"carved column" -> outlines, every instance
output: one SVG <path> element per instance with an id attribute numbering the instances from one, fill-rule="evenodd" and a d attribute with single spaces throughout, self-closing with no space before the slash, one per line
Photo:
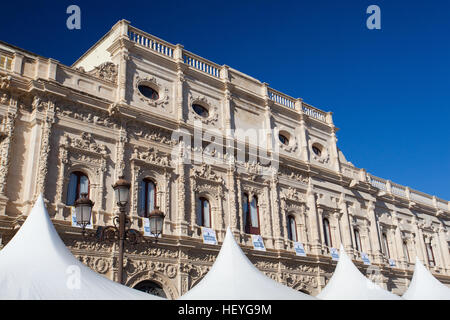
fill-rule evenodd
<path id="1" fill-rule="evenodd" d="M 244 229 L 244 215 L 243 211 L 242 194 L 242 190 L 240 177 L 237 175 L 236 179 L 237 185 L 238 210 L 239 216 L 239 223 L 240 221 L 239 227 L 240 233 L 243 234 L 245 230 Z"/>
<path id="2" fill-rule="evenodd" d="M 184 82 L 185 84 L 184 70 L 185 66 L 183 62 L 183 47 L 181 44 L 177 44 L 174 53 L 174 58 L 176 62 L 176 69 L 177 75 L 175 83 L 176 89 L 175 91 L 176 95 L 176 101 L 175 99 L 176 106 L 175 110 L 176 110 L 179 123 L 180 122 L 185 122 L 186 120 L 184 117 Z"/>
<path id="3" fill-rule="evenodd" d="M 229 219 L 228 223 L 232 232 L 237 232 L 239 229 L 239 224 L 240 224 L 238 215 L 237 204 L 239 196 L 238 192 L 236 192 L 236 175 L 234 161 L 230 163 L 227 171 L 228 193 L 228 203 Z"/>
<path id="4" fill-rule="evenodd" d="M 177 166 L 177 170 L 178 178 L 176 183 L 177 191 L 177 226 L 176 226 L 178 234 L 187 236 L 189 223 L 188 224 L 189 216 L 189 212 L 187 211 L 186 200 L 186 183 L 190 181 L 186 176 L 186 168 L 184 162 L 184 153 L 186 152 L 184 143 L 182 141 L 179 145 L 180 149 L 178 152 Z"/>
<path id="5" fill-rule="evenodd" d="M 190 181 L 190 189 L 189 193 L 191 198 L 190 201 L 191 206 L 189 212 L 190 210 L 190 215 L 189 219 L 192 232 L 194 232 L 196 224 L 197 224 L 196 204 L 196 187 L 197 189 L 195 177 L 194 177 L 191 172 Z"/>
<path id="6" fill-rule="evenodd" d="M 124 175 L 125 165 L 125 161 L 126 143 L 128 142 L 128 138 L 127 131 L 124 123 L 120 127 L 118 134 L 118 139 L 116 142 L 116 147 L 115 168 L 116 168 L 115 173 L 115 179 L 114 181 L 118 180 L 120 176 Z"/>
<path id="7" fill-rule="evenodd" d="M 55 104 L 53 101 L 49 100 L 46 108 L 42 125 L 41 135 L 40 150 L 38 169 L 37 174 L 38 174 L 37 179 L 35 194 L 34 198 L 37 198 L 38 195 L 42 193 L 45 199 L 45 191 L 46 181 L 48 170 L 48 159 L 50 151 L 51 145 L 50 141 L 51 137 L 52 126 L 55 121 Z"/>
<path id="8" fill-rule="evenodd" d="M 16 97 L 10 97 L 8 109 L 6 116 L 3 121 L 2 125 L 5 132 L 6 136 L 0 145 L 0 156 L 1 154 L 0 163 L 0 215 L 5 215 L 6 205 L 7 201 L 6 192 L 6 186 L 8 173 L 10 164 L 11 154 L 11 146 L 13 141 L 13 137 L 15 126 L 15 120 L 17 116 L 18 106 L 18 101 Z"/>

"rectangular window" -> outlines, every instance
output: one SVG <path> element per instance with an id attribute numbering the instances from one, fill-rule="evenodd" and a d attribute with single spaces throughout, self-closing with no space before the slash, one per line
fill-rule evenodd
<path id="1" fill-rule="evenodd" d="M 9 57 L 3 55 L 1 56 L 0 57 L 0 68 L 8 70 L 11 70 L 12 66 L 12 59 Z"/>

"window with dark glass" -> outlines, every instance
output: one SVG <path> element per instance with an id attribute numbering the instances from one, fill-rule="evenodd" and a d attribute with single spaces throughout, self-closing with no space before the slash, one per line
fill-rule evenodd
<path id="1" fill-rule="evenodd" d="M 151 180 L 147 178 L 141 180 L 139 186 L 139 206 L 138 215 L 142 217 L 146 217 L 155 209 L 156 203 L 156 184 Z"/>
<path id="2" fill-rule="evenodd" d="M 361 240 L 359 231 L 358 229 L 354 229 L 355 244 L 356 248 L 357 251 L 361 252 L 362 250 Z"/>
<path id="3" fill-rule="evenodd" d="M 74 205 L 76 200 L 80 198 L 82 193 L 87 193 L 89 198 L 89 180 L 87 176 L 83 173 L 81 172 L 74 172 L 70 175 L 67 195 L 67 199 L 66 203 L 69 207 Z"/>
<path id="4" fill-rule="evenodd" d="M 138 89 L 141 93 L 143 95 L 148 98 L 153 100 L 157 100 L 159 99 L 159 95 L 157 91 L 150 87 L 145 85 L 140 85 L 139 84 Z"/>
<path id="5" fill-rule="evenodd" d="M 324 235 L 325 245 L 329 247 L 332 247 L 332 243 L 331 234 L 330 224 L 327 218 L 324 218 L 323 221 L 323 229 Z"/>
<path id="6" fill-rule="evenodd" d="M 251 234 L 260 234 L 259 221 L 259 211 L 258 200 L 255 195 L 250 202 L 248 194 L 244 194 L 243 199 L 243 208 L 244 218 L 245 232 Z"/>
<path id="7" fill-rule="evenodd" d="M 201 197 L 197 199 L 197 221 L 198 225 L 209 228 L 211 228 L 211 210 L 209 201 L 205 198 Z"/>
<path id="8" fill-rule="evenodd" d="M 431 243 L 427 242 L 424 244 L 426 245 L 427 253 L 429 264 L 431 266 L 435 266 L 435 261 L 433 249 Z"/>
<path id="9" fill-rule="evenodd" d="M 198 104 L 193 104 L 192 107 L 195 112 L 202 117 L 206 118 L 210 115 L 209 114 L 208 110 L 204 107 Z"/>
<path id="10" fill-rule="evenodd" d="M 312 146 L 312 149 L 315 154 L 320 157 L 322 152 L 320 148 L 316 146 Z"/>
<path id="11" fill-rule="evenodd" d="M 281 134 L 279 134 L 279 139 L 281 143 L 285 145 L 289 145 L 289 140 L 285 135 Z"/>
<path id="12" fill-rule="evenodd" d="M 297 230 L 295 218 L 293 216 L 289 216 L 288 219 L 288 236 L 289 240 L 291 240 L 295 242 L 298 241 L 297 234 Z"/>

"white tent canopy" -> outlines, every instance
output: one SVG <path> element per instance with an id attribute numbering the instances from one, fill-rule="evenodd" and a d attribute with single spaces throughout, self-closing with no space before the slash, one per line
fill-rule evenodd
<path id="1" fill-rule="evenodd" d="M 223 244 L 215 262 L 211 269 L 199 283 L 179 299 L 194 300 L 283 300 L 307 300 L 316 298 L 297 291 L 279 283 L 267 277 L 254 266 L 245 255 L 235 240 L 229 228 L 228 227 Z"/>
<path id="2" fill-rule="evenodd" d="M 69 300 L 76 299 L 84 300 L 95 299 L 161 299 L 161 298 L 132 289 L 101 276 L 76 259 L 66 247 L 60 238 L 49 217 L 43 201 L 42 195 L 40 195 L 27 219 L 10 242 L 0 252 L 0 299 L 28 299 L 32 300 L 41 299 Z"/>
<path id="3" fill-rule="evenodd" d="M 407 290 L 402 297 L 408 300 L 450 300 L 450 288 L 446 286 L 437 280 L 426 268 L 416 256 L 416 260 L 415 267 L 413 277 L 409 286 Z"/>
<path id="4" fill-rule="evenodd" d="M 341 244 L 339 259 L 334 273 L 325 288 L 321 291 L 317 297 L 326 300 L 394 300 L 401 299 L 400 297 L 383 289 L 379 286 L 371 281 L 362 274 L 347 255 L 342 245 Z"/>

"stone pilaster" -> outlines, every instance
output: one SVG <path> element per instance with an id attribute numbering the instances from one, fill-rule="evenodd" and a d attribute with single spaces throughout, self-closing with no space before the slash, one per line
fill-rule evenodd
<path id="1" fill-rule="evenodd" d="M 374 260 L 374 262 L 379 264 L 383 263 L 383 258 L 381 248 L 380 237 L 378 227 L 378 223 L 375 211 L 375 205 L 373 201 L 369 201 L 367 209 L 367 213 L 369 218 L 369 231 L 370 233 L 369 238 L 371 245 L 372 253 Z"/>
<path id="2" fill-rule="evenodd" d="M 307 205 L 309 209 L 308 215 L 310 223 L 311 229 L 310 231 L 311 239 L 310 243 L 311 247 L 311 253 L 318 255 L 321 253 L 320 232 L 317 209 L 316 204 L 316 197 L 311 187 L 309 187 L 306 195 L 307 201 Z"/>

